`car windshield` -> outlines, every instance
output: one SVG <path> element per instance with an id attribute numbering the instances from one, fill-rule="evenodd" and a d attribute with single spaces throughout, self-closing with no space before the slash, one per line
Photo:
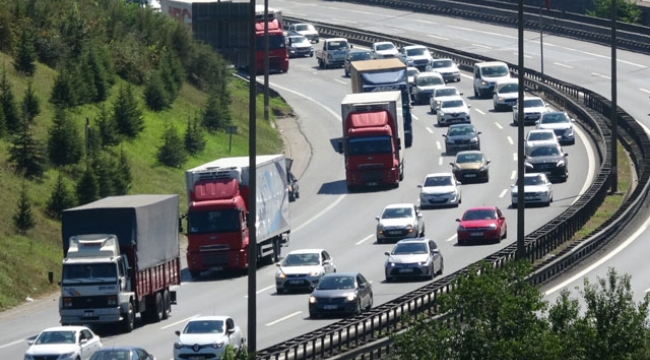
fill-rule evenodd
<path id="1" fill-rule="evenodd" d="M 427 245 L 424 243 L 401 243 L 396 245 L 392 251 L 392 255 L 407 254 L 427 254 Z"/>
<path id="2" fill-rule="evenodd" d="M 390 136 L 379 136 L 375 137 L 350 138 L 348 141 L 348 154 L 351 155 L 386 154 L 392 153 L 392 144 Z"/>
<path id="3" fill-rule="evenodd" d="M 389 208 L 385 209 L 381 217 L 383 219 L 409 218 L 413 217 L 413 213 L 412 208 L 408 207 L 402 207 L 398 208 Z"/>
<path id="4" fill-rule="evenodd" d="M 457 95 L 457 90 L 455 89 L 437 89 L 435 92 L 435 93 L 434 97 L 451 96 Z"/>
<path id="5" fill-rule="evenodd" d="M 544 107 L 544 104 L 542 100 L 540 99 L 525 99 L 524 102 L 524 107 L 528 108 L 531 107 Z"/>
<path id="6" fill-rule="evenodd" d="M 193 321 L 190 321 L 186 326 L 183 331 L 184 334 L 195 334 L 218 333 L 223 333 L 223 321 L 219 320 L 197 320 Z"/>
<path id="7" fill-rule="evenodd" d="M 529 156 L 534 157 L 555 156 L 559 156 L 560 152 L 558 148 L 553 146 L 542 146 L 544 147 L 539 147 L 533 148 L 530 152 Z"/>
<path id="8" fill-rule="evenodd" d="M 456 159 L 456 163 L 460 164 L 463 163 L 471 163 L 482 162 L 483 158 L 482 154 L 478 153 L 468 153 L 466 154 L 458 154 Z"/>
<path id="9" fill-rule="evenodd" d="M 269 42 L 269 50 L 274 50 L 279 49 L 286 48 L 285 39 L 284 35 L 279 34 L 277 35 L 270 35 L 268 36 Z M 256 47 L 259 51 L 259 49 L 264 49 L 264 37 L 256 37 Z"/>
<path id="10" fill-rule="evenodd" d="M 542 185 L 544 184 L 544 182 L 540 176 L 527 176 L 525 177 L 524 178 L 524 185 L 526 186 L 531 185 L 529 186 Z"/>
<path id="11" fill-rule="evenodd" d="M 345 50 L 349 49 L 349 45 L 348 45 L 347 41 L 331 41 L 329 42 L 328 43 L 328 48 L 331 50 Z"/>
<path id="12" fill-rule="evenodd" d="M 302 31 L 315 30 L 313 26 L 311 25 L 303 24 L 305 25 L 297 25 L 296 28 L 297 31 Z"/>
<path id="13" fill-rule="evenodd" d="M 121 350 L 119 349 L 112 349 L 108 350 L 100 350 L 96 352 L 91 356 L 90 360 L 127 360 L 131 359 L 130 354 L 131 351 L 126 349 Z"/>
<path id="14" fill-rule="evenodd" d="M 450 101 L 446 101 L 442 102 L 441 107 L 442 108 L 449 108 L 462 107 L 463 105 L 463 101 L 461 100 L 448 100 Z"/>
<path id="15" fill-rule="evenodd" d="M 395 49 L 395 46 L 392 44 L 377 44 L 376 47 L 376 49 L 380 51 L 383 50 L 390 50 Z"/>
<path id="16" fill-rule="evenodd" d="M 474 129 L 470 126 L 460 126 L 458 127 L 450 127 L 448 131 L 448 136 L 468 135 L 473 134 L 475 133 Z"/>
<path id="17" fill-rule="evenodd" d="M 510 84 L 505 84 L 499 87 L 498 90 L 499 93 L 511 93 L 518 92 L 518 84 L 514 83 L 508 83 Z"/>
<path id="18" fill-rule="evenodd" d="M 435 60 L 434 62 L 433 60 L 432 67 L 435 68 L 440 68 L 451 67 L 453 63 L 451 60 Z"/>
<path id="19" fill-rule="evenodd" d="M 370 52 L 352 52 L 354 53 L 350 53 L 350 60 L 355 61 L 364 60 L 368 60 L 372 58 L 372 56 Z"/>
<path id="20" fill-rule="evenodd" d="M 414 49 L 410 49 L 406 51 L 407 56 L 418 56 L 425 55 L 427 51 L 427 49 L 423 48 L 416 48 Z"/>
<path id="21" fill-rule="evenodd" d="M 317 253 L 304 253 L 300 254 L 288 254 L 282 262 L 281 265 L 286 267 L 297 266 L 307 266 L 320 265 L 320 255 Z"/>
<path id="22" fill-rule="evenodd" d="M 355 280 L 353 276 L 339 275 L 341 276 L 326 276 L 321 279 L 318 284 L 316 289 L 321 290 L 349 289 L 355 289 Z"/>
<path id="23" fill-rule="evenodd" d="M 496 212 L 492 209 L 479 209 L 475 210 L 468 210 L 463 216 L 462 220 L 492 220 L 497 219 Z"/>
<path id="24" fill-rule="evenodd" d="M 76 337 L 74 331 L 43 331 L 38 337 L 35 341 L 35 344 L 41 345 L 42 344 L 74 344 Z"/>
<path id="25" fill-rule="evenodd" d="M 420 86 L 440 85 L 444 84 L 444 80 L 442 78 L 434 76 L 419 76 L 418 78 L 417 76 L 416 84 Z"/>
<path id="26" fill-rule="evenodd" d="M 228 209 L 224 210 L 202 211 L 193 211 L 188 213 L 188 229 L 190 234 L 215 233 L 224 233 L 238 231 L 241 225 L 239 211 L 235 209 Z"/>
<path id="27" fill-rule="evenodd" d="M 501 77 L 506 76 L 509 74 L 509 70 L 507 66 L 503 65 L 497 65 L 495 66 L 491 66 L 483 67 L 481 71 L 483 76 L 487 78 L 492 77 Z"/>
<path id="28" fill-rule="evenodd" d="M 430 177 L 425 178 L 424 186 L 426 187 L 439 186 L 449 186 L 453 184 L 452 179 L 450 176 L 434 176 Z"/>
<path id="29" fill-rule="evenodd" d="M 310 44 L 309 40 L 302 36 L 292 36 L 294 37 L 290 37 L 290 40 L 292 45 L 297 44 Z"/>
<path id="30" fill-rule="evenodd" d="M 538 132 L 531 132 L 528 137 L 529 142 L 530 141 L 538 141 L 549 140 L 553 140 L 555 139 L 555 135 L 553 132 L 549 131 L 540 131 Z"/>
<path id="31" fill-rule="evenodd" d="M 562 123 L 569 123 L 570 121 L 563 112 L 558 114 L 554 113 L 550 113 L 552 114 L 546 114 L 541 118 L 540 123 L 547 124 L 548 124 L 555 123 L 553 124 Z"/>

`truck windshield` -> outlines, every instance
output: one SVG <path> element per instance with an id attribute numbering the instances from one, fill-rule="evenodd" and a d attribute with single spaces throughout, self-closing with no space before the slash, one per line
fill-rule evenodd
<path id="1" fill-rule="evenodd" d="M 269 37 L 269 50 L 274 50 L 278 49 L 285 48 L 285 40 L 284 36 L 279 34 L 277 35 L 273 35 L 269 34 L 268 39 Z M 256 47 L 257 51 L 264 51 L 265 47 L 264 46 L 264 37 L 259 35 L 256 39 Z"/>
<path id="2" fill-rule="evenodd" d="M 93 279 L 96 280 L 100 279 L 107 280 L 111 280 L 115 281 L 117 278 L 117 263 L 98 263 L 92 264 L 88 263 L 86 264 L 64 264 L 62 271 L 62 279 L 64 283 L 66 280 L 71 281 L 89 280 Z"/>
<path id="3" fill-rule="evenodd" d="M 224 233 L 238 231 L 240 228 L 240 220 L 238 211 L 235 209 L 226 209 L 224 210 L 202 211 L 190 212 L 188 216 L 188 228 L 190 234 L 215 233 Z"/>
<path id="4" fill-rule="evenodd" d="M 376 136 L 374 137 L 350 138 L 348 142 L 348 155 L 356 155 L 379 154 L 387 154 L 392 152 L 392 148 L 391 139 L 389 136 Z"/>

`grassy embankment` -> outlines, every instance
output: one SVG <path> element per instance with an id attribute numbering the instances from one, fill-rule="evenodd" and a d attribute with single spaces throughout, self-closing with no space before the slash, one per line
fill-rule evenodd
<path id="1" fill-rule="evenodd" d="M 60 229 L 60 223 L 47 217 L 43 212 L 58 174 L 56 169 L 50 168 L 40 181 L 25 181 L 15 174 L 8 160 L 9 136 L 0 140 L 0 198 L 2 202 L 0 209 L 0 310 L 18 305 L 28 297 L 36 298 L 57 290 L 57 280 L 60 276 L 60 264 L 62 257 Z M 145 130 L 135 140 L 123 142 L 118 148 L 123 148 L 129 157 L 133 178 L 130 194 L 145 193 L 174 193 L 180 195 L 182 213 L 186 206 L 183 169 L 174 169 L 158 165 L 156 161 L 156 154 L 166 123 L 173 122 L 181 135 L 185 130 L 187 119 L 201 110 L 206 99 L 206 94 L 185 83 L 171 109 L 157 113 L 147 111 L 141 101 L 145 119 Z M 231 156 L 248 155 L 248 84 L 236 79 L 228 83 L 232 96 L 231 108 L 234 124 L 238 126 L 238 134 L 233 136 Z M 36 139 L 45 140 L 54 115 L 54 108 L 48 101 L 56 73 L 53 69 L 39 64 L 36 73 L 31 80 L 41 106 L 41 113 L 35 120 L 32 130 Z M 259 154 L 276 153 L 282 151 L 282 139 L 275 129 L 263 120 L 263 102 L 260 94 L 257 100 L 257 149 Z M 37 225 L 24 236 L 17 235 L 14 229 L 12 218 L 16 210 L 23 182 L 27 187 Z M 207 144 L 206 149 L 196 157 L 190 157 L 183 168 L 189 168 L 217 158 L 228 156 L 228 136 L 222 132 L 206 136 Z M 15 72 L 12 65 L 12 58 L 0 52 L 0 65 L 4 66 L 16 100 L 21 101 L 27 85 L 27 79 Z M 92 120 L 98 112 L 98 105 L 87 105 L 73 109 L 71 115 L 78 125 L 81 135 L 86 115 Z M 288 113 L 291 109 L 279 97 L 270 100 L 273 113 Z M 111 90 L 111 96 L 105 104 L 110 107 L 121 83 L 121 79 Z M 48 282 L 48 271 L 54 271 L 54 285 Z M 135 88 L 136 94 L 141 97 L 142 88 Z"/>

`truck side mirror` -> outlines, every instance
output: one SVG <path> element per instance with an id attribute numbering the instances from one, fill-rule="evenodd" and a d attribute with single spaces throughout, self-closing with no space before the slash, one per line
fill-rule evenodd
<path id="1" fill-rule="evenodd" d="M 340 142 L 338 144 L 338 151 L 339 153 L 343 153 L 343 144 L 344 143 Z"/>
<path id="2" fill-rule="evenodd" d="M 183 230 L 182 217 L 179 217 L 178 222 L 178 230 L 179 228 L 178 232 L 180 233 L 183 233 Z"/>

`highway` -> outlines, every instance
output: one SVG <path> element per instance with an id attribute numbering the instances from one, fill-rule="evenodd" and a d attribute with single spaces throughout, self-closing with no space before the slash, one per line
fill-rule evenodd
<path id="1" fill-rule="evenodd" d="M 428 172 L 448 171 L 451 157 L 442 155 L 442 130 L 434 126 L 435 118 L 428 113 L 428 106 L 414 107 L 414 146 L 407 150 L 405 179 L 397 190 L 349 194 L 345 189 L 342 156 L 334 151 L 333 139 L 340 137 L 339 103 L 350 88 L 349 79 L 343 78 L 343 70 L 317 70 L 315 58 L 293 59 L 288 74 L 270 76 L 272 86 L 284 96 L 299 117 L 299 124 L 314 152 L 307 170 L 300 179 L 301 197 L 291 205 L 293 229 L 291 245 L 284 251 L 308 247 L 323 247 L 331 253 L 339 270 L 360 270 L 372 283 L 377 305 L 424 285 L 424 281 L 383 284 L 383 252 L 390 249 L 391 245 L 376 245 L 374 239 L 375 217 L 388 203 L 417 201 L 417 185 Z M 482 133 L 482 149 L 492 161 L 490 183 L 463 186 L 463 203 L 459 209 L 425 210 L 427 234 L 438 242 L 445 258 L 445 273 L 450 273 L 515 241 L 516 211 L 509 208 L 509 188 L 513 181 L 516 164 L 516 128 L 511 125 L 511 113 L 491 113 L 492 101 L 472 98 L 471 80 L 466 73 L 457 85 L 472 106 L 472 121 Z M 420 38 L 512 62 L 516 61 L 516 30 L 426 15 L 368 8 L 352 4 L 306 1 L 272 1 L 271 5 L 289 16 L 311 18 L 315 21 L 333 22 L 407 37 Z M 179 305 L 173 308 L 173 316 L 164 322 L 139 327 L 130 335 L 108 336 L 104 338 L 104 346 L 136 344 L 148 349 L 159 359 L 171 358 L 175 330 L 180 330 L 187 319 L 195 315 L 229 314 L 246 330 L 246 278 L 223 277 L 217 274 L 193 282 L 184 270 L 183 284 L 179 289 Z M 258 349 L 323 326 L 337 319 L 307 320 L 307 294 L 276 295 L 274 285 L 275 266 L 265 266 L 258 271 Z M 545 42 L 546 72 L 607 95 L 609 88 L 607 56 L 609 49 L 565 39 L 550 37 Z M 45 301 L 0 316 L 0 358 L 20 358 L 27 347 L 26 339 L 45 327 L 58 325 L 57 302 Z M 555 201 L 551 207 L 527 209 L 526 232 L 530 232 L 550 220 L 568 206 L 584 188 L 594 171 L 594 154 L 585 147 L 586 137 L 581 135 L 574 146 L 567 146 L 571 176 L 567 183 L 555 185 Z M 500 244 L 465 247 L 455 247 L 455 219 L 470 205 L 496 204 L 505 210 L 510 230 L 508 239 Z M 649 73 L 643 66 L 645 56 L 620 52 L 619 78 L 621 82 L 642 84 L 643 77 Z M 641 112 L 648 100 L 639 89 L 625 89 L 636 104 L 623 96 L 623 89 L 619 86 L 619 103 L 629 112 L 636 115 L 624 102 Z M 527 67 L 536 68 L 538 46 L 530 49 Z M 528 45 L 535 45 L 535 35 L 527 33 Z"/>

